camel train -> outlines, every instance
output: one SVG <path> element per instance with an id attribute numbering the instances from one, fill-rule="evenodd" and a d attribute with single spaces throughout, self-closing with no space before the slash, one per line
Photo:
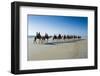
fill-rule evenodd
<path id="1" fill-rule="evenodd" d="M 48 42 L 48 40 L 52 38 L 53 42 L 55 40 L 59 41 L 60 40 L 64 40 L 64 42 L 67 38 L 68 40 L 73 39 L 81 39 L 82 37 L 81 36 L 73 35 L 63 35 L 59 34 L 59 35 L 54 34 L 53 36 L 49 36 L 46 32 L 44 36 L 41 35 L 40 32 L 36 32 L 36 36 L 34 37 L 34 41 L 36 44 L 38 39 L 40 41 L 38 43 L 40 44 L 46 41 L 47 44 Z"/>

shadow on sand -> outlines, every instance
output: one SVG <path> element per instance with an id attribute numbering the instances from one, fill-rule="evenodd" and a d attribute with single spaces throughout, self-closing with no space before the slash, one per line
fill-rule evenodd
<path id="1" fill-rule="evenodd" d="M 46 45 L 53 45 L 65 43 L 71 43 L 84 40 L 86 39 L 81 39 L 79 40 L 73 40 L 67 41 L 55 42 L 50 42 L 44 44 Z"/>

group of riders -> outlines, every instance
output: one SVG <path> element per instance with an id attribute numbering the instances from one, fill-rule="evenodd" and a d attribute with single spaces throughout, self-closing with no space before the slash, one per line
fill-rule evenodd
<path id="1" fill-rule="evenodd" d="M 65 35 L 57 34 L 59 35 L 54 34 L 53 36 L 49 36 L 46 32 L 44 36 L 41 35 L 40 32 L 36 32 L 36 36 L 34 37 L 34 41 L 35 43 L 37 39 L 40 41 L 45 41 L 46 39 L 47 43 L 49 39 L 52 38 L 52 40 L 60 40 L 63 39 L 61 40 L 72 39 L 81 39 L 81 36 L 73 35 Z"/>

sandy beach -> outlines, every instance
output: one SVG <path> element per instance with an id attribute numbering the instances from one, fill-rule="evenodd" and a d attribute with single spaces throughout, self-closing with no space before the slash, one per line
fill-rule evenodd
<path id="1" fill-rule="evenodd" d="M 64 59 L 74 59 L 87 58 L 88 56 L 87 43 L 87 39 L 76 40 L 72 40 L 60 41 L 59 42 L 50 40 L 48 43 L 44 43 L 40 44 L 33 43 L 33 37 L 28 37 L 28 42 L 27 40 L 28 44 L 28 48 L 27 51 L 28 49 L 27 54 L 28 54 L 27 57 L 28 55 L 28 60 L 49 60 Z"/>

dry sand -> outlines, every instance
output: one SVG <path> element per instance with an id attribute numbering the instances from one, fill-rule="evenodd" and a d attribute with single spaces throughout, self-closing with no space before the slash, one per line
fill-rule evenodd
<path id="1" fill-rule="evenodd" d="M 28 38 L 28 52 L 27 50 L 28 54 L 28 60 L 48 60 L 63 59 L 74 59 L 87 58 L 88 56 L 87 43 L 87 39 L 77 40 L 69 40 L 71 41 L 68 40 L 62 43 L 62 41 L 58 42 L 59 43 L 54 42 L 53 44 L 49 43 L 51 44 L 39 44 L 33 43 L 33 38 Z"/>

